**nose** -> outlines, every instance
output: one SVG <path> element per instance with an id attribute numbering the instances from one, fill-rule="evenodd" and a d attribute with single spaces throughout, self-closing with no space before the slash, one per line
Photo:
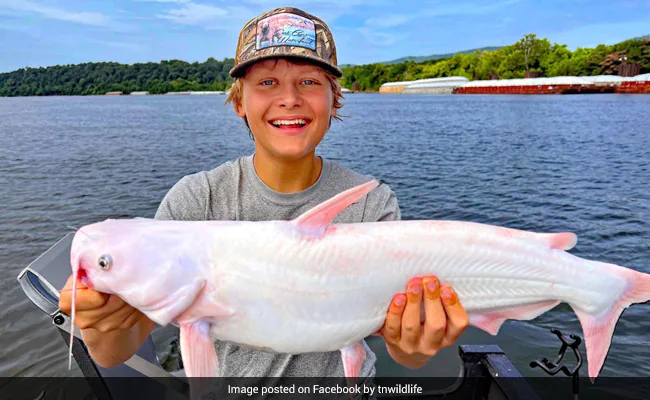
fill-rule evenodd
<path id="1" fill-rule="evenodd" d="M 283 86 L 279 99 L 279 103 L 280 107 L 285 108 L 291 109 L 302 105 L 302 99 L 300 93 L 296 87 L 296 86 L 292 84 L 288 84 Z"/>

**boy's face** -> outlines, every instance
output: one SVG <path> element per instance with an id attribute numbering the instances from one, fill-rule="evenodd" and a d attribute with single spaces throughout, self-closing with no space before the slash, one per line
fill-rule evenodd
<path id="1" fill-rule="evenodd" d="M 333 106 L 333 91 L 325 72 L 321 68 L 308 64 L 295 64 L 285 59 L 273 59 L 260 61 L 250 67 L 242 79 L 243 86 L 242 103 L 236 105 L 237 114 L 241 117 L 246 117 L 250 128 L 254 135 L 256 143 L 256 151 L 264 151 L 277 158 L 294 159 L 304 157 L 313 151 L 322 139 L 329 127 L 330 117 L 335 115 L 336 110 Z"/>

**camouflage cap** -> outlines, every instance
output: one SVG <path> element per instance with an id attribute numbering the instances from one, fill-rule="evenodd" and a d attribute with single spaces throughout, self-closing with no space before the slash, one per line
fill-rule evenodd
<path id="1" fill-rule="evenodd" d="M 235 65 L 230 71 L 230 75 L 235 78 L 242 76 L 248 66 L 262 59 L 285 57 L 305 59 L 329 71 L 339 78 L 343 74 L 337 63 L 336 48 L 332 34 L 325 22 L 320 19 L 297 8 L 282 7 L 264 13 L 248 21 L 240 32 L 236 52 Z"/>

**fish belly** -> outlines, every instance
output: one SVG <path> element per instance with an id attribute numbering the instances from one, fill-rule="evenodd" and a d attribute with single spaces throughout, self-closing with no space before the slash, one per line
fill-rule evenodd
<path id="1" fill-rule="evenodd" d="M 227 265 L 227 278 L 222 283 L 226 300 L 236 311 L 234 316 L 214 323 L 211 332 L 215 338 L 253 347 L 286 353 L 335 351 L 362 339 L 382 327 L 391 298 L 397 293 L 405 291 L 408 280 L 415 276 L 436 275 L 442 283 L 453 286 L 465 310 L 471 315 L 492 315 L 505 312 L 516 320 L 516 309 L 551 301 L 565 302 L 589 314 L 607 308 L 625 288 L 625 281 L 610 273 L 605 264 L 578 258 L 562 250 L 552 249 L 531 237 L 514 238 L 503 234 L 497 228 L 478 224 L 458 223 L 454 225 L 416 221 L 394 223 L 336 225 L 322 238 L 303 238 L 276 231 L 274 235 L 251 232 L 229 243 L 234 257 L 224 259 L 223 254 L 220 262 Z"/>

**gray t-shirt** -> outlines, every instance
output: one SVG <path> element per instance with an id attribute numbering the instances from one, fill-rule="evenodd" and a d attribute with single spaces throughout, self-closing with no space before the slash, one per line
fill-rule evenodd
<path id="1" fill-rule="evenodd" d="M 319 179 L 314 185 L 298 193 L 287 194 L 274 191 L 261 180 L 255 171 L 252 154 L 221 165 L 210 171 L 204 171 L 183 177 L 167 194 L 160 205 L 155 218 L 165 220 L 242 220 L 253 221 L 276 220 L 290 220 L 326 200 L 347 189 L 371 180 L 372 176 L 365 176 L 325 159 Z M 340 352 L 314 353 L 294 355 L 280 354 L 251 349 L 225 342 L 215 341 L 221 375 L 228 377 L 313 377 L 344 376 L 344 371 Z M 332 223 L 349 223 L 400 220 L 400 211 L 395 194 L 385 183 L 371 192 L 362 200 L 348 207 L 334 219 Z M 362 340 L 367 355 L 360 372 L 361 377 L 374 376 L 376 356 Z"/>

